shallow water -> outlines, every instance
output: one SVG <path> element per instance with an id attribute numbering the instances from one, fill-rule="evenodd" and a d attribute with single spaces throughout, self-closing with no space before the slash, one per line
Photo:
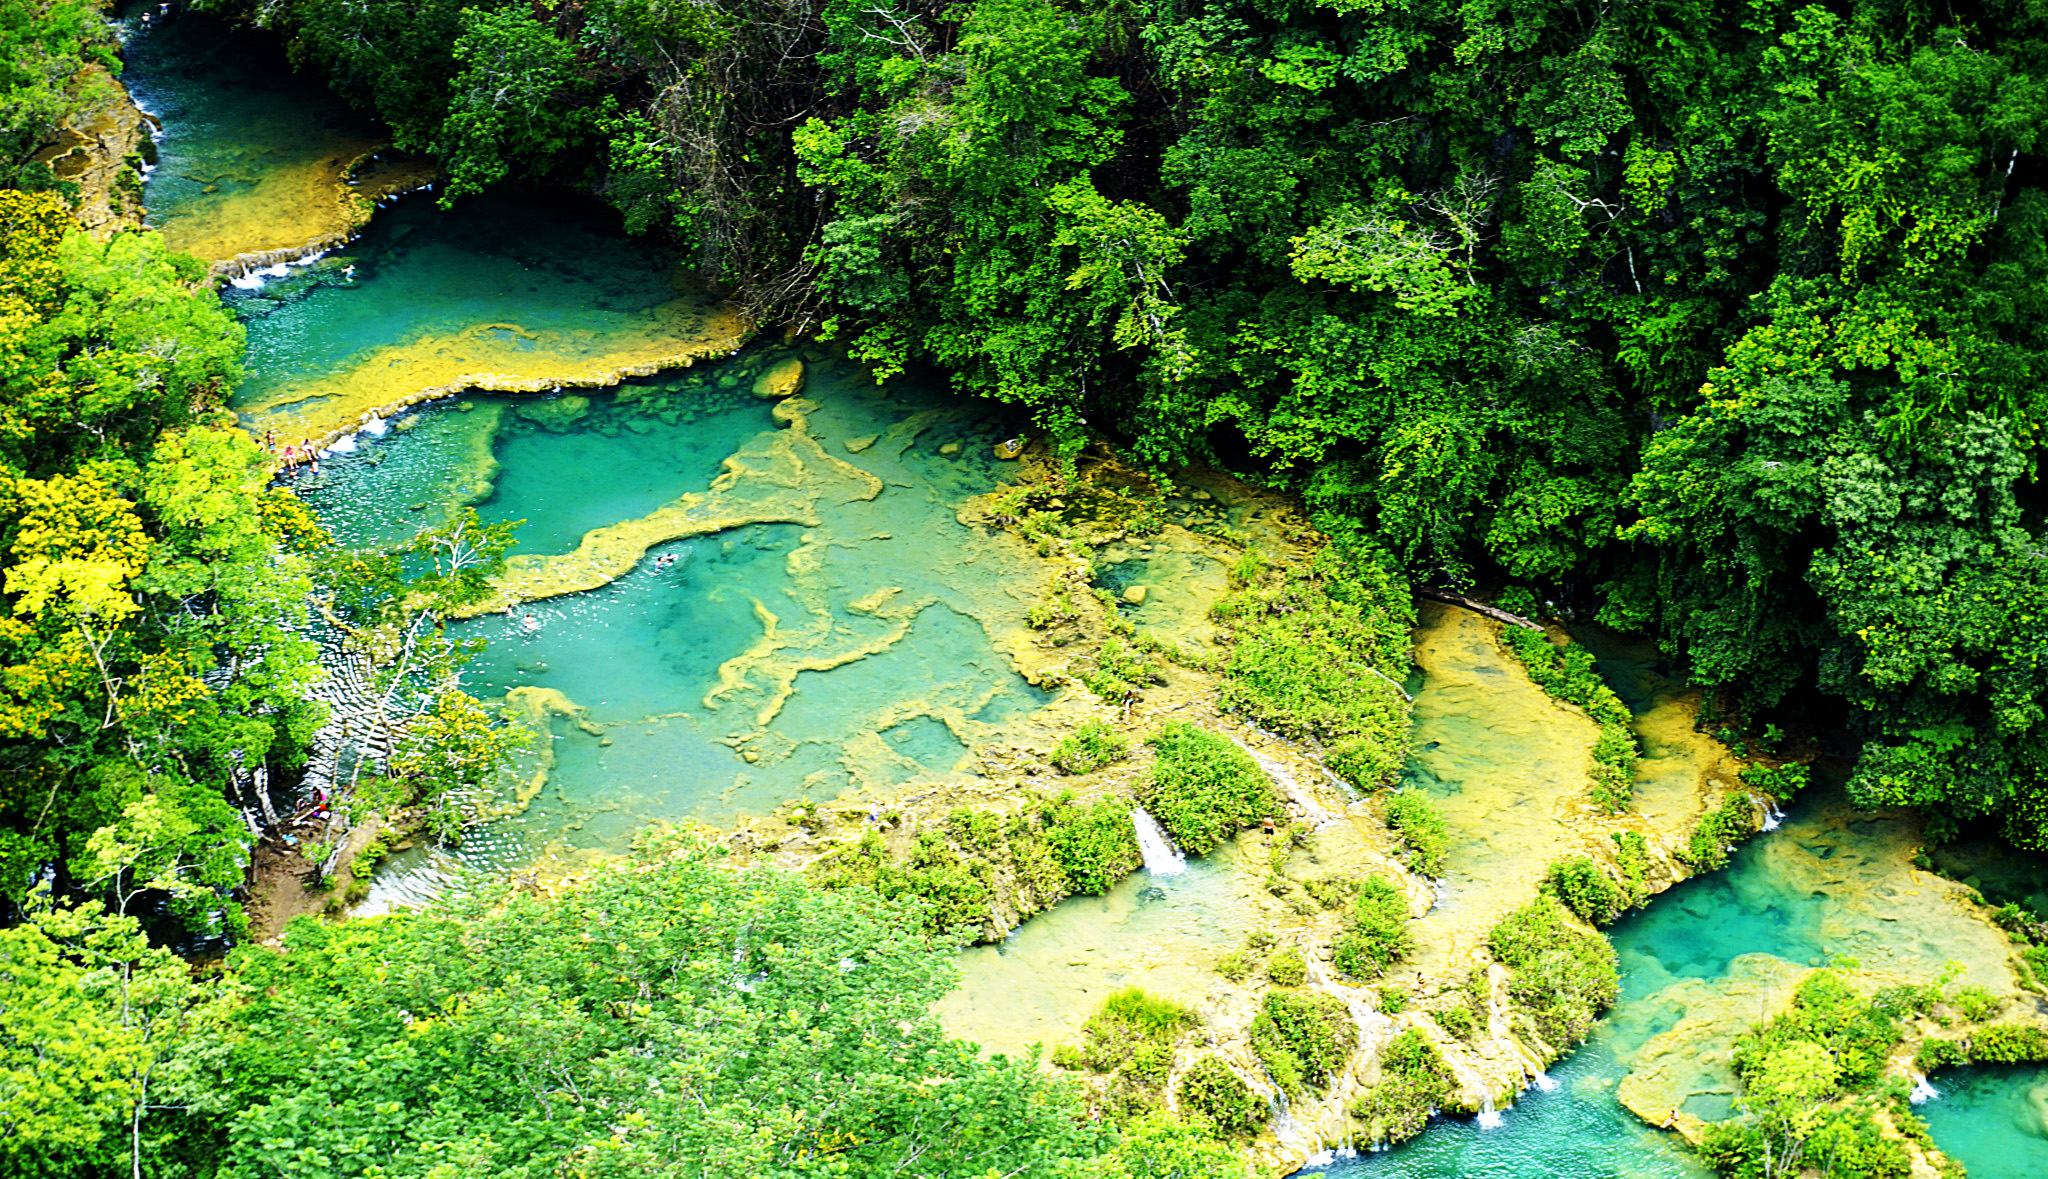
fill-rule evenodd
<path id="1" fill-rule="evenodd" d="M 337 186 L 350 162 L 385 141 L 377 126 L 355 114 L 325 88 L 282 67 L 283 47 L 272 34 L 239 28 L 181 4 L 165 14 L 146 4 L 129 7 L 123 20 L 125 83 L 141 108 L 164 122 L 158 165 L 145 179 L 146 224 L 163 232 L 168 246 L 212 262 L 247 253 L 290 249 L 347 228 L 352 217 Z"/>
<path id="2" fill-rule="evenodd" d="M 2048 1172 L 2048 1066 L 1980 1066 L 1944 1069 L 1932 1079 L 1941 1096 L 1917 1106 L 1917 1111 L 1927 1123 L 1938 1146 L 1965 1166 L 1969 1179 L 2037 1179 Z"/>

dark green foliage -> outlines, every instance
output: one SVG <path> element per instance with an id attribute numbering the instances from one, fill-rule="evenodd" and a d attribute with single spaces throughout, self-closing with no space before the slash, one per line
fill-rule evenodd
<path id="1" fill-rule="evenodd" d="M 283 949 L 251 946 L 235 951 L 201 1018 L 188 1022 L 181 1068 L 161 1071 L 149 1097 L 168 1106 L 143 1126 L 144 1174 L 301 1173 L 305 1157 L 376 1159 L 375 1172 L 399 1179 L 427 1179 L 460 1158 L 464 1174 L 554 1176 L 603 1161 L 607 1174 L 694 1173 L 884 1176 L 915 1166 L 971 1174 L 990 1150 L 1025 1170 L 1080 1164 L 1112 1146 L 1083 1116 L 1075 1090 L 1024 1059 L 990 1058 L 943 1035 L 930 1007 L 957 977 L 948 942 L 918 936 L 913 915 L 864 891 L 822 892 L 792 874 L 734 869 L 711 850 L 666 838 L 544 901 L 508 888 L 422 913 L 326 925 L 303 919 L 287 930 Z"/>
<path id="2" fill-rule="evenodd" d="M 1503 626 L 1501 633 L 1509 649 L 1517 656 L 1534 682 L 1552 697 L 1579 708 L 1600 727 L 1593 752 L 1592 795 L 1596 802 L 1612 812 L 1626 809 L 1632 797 L 1635 765 L 1639 750 L 1627 708 L 1598 673 L 1592 654 L 1577 644 L 1554 645 L 1545 634 L 1517 626 Z"/>
<path id="3" fill-rule="evenodd" d="M 1377 1139 L 1390 1141 L 1418 1134 L 1432 1111 L 1441 1106 L 1455 1089 L 1455 1080 L 1438 1050 L 1419 1029 L 1410 1028 L 1390 1042 L 1381 1053 L 1381 1079 L 1353 1104 L 1351 1115 L 1377 1130 Z"/>
<path id="4" fill-rule="evenodd" d="M 1592 859 L 1583 855 L 1550 864 L 1544 883 L 1569 909 L 1591 925 L 1603 925 L 1613 920 L 1629 907 L 1630 894 Z"/>
<path id="5" fill-rule="evenodd" d="M 1294 1094 L 1325 1087 L 1345 1065 L 1356 1040 L 1357 1029 L 1342 1001 L 1332 995 L 1316 991 L 1271 991 L 1266 994 L 1260 1015 L 1254 1019 L 1250 1033 L 1253 1049 L 1277 1085 Z"/>
<path id="6" fill-rule="evenodd" d="M 1724 797 L 1719 807 L 1699 820 L 1685 847 L 1678 852 L 1679 858 L 1698 871 L 1710 871 L 1726 865 L 1731 848 L 1754 832 L 1756 821 L 1753 803 L 1745 796 L 1731 794 Z"/>
<path id="7" fill-rule="evenodd" d="M 1101 895 L 1142 865 L 1128 804 L 1120 798 L 1104 797 L 1084 807 L 1064 795 L 1040 805 L 1038 813 L 1044 828 L 1043 838 L 1073 893 Z"/>
<path id="8" fill-rule="evenodd" d="M 1970 1058 L 1968 1044 L 1959 1040 L 1935 1039 L 1930 1038 L 1922 1042 L 1916 1054 L 1913 1066 L 1915 1070 L 1927 1076 L 1950 1064 L 1966 1063 Z"/>
<path id="9" fill-rule="evenodd" d="M 0 186 L 24 189 L 55 188 L 56 180 L 47 166 L 33 161 L 39 149 L 54 139 L 57 125 L 73 110 L 92 101 L 111 99 L 112 86 L 82 71 L 88 62 L 119 72 L 114 36 L 94 5 L 76 0 L 8 0 L 0 5 Z"/>
<path id="10" fill-rule="evenodd" d="M 1999 1024 L 1975 1029 L 1968 1038 L 1970 1060 L 1976 1062 L 2003 1063 L 2028 1063 L 2048 1060 L 2048 1033 L 2029 1025 Z"/>
<path id="11" fill-rule="evenodd" d="M 891 901 L 912 903 L 920 908 L 930 929 L 972 933 L 984 927 L 990 916 L 992 867 L 984 860 L 967 860 L 935 832 L 920 834 L 901 863 L 893 858 L 879 835 L 870 831 L 857 843 L 822 861 L 814 876 L 826 888 L 864 887 Z"/>
<path id="12" fill-rule="evenodd" d="M 1194 1012 L 1182 1005 L 1131 986 L 1112 993 L 1083 1027 L 1083 1043 L 1077 1047 L 1062 1045 L 1054 1051 L 1054 1063 L 1071 1068 L 1083 1068 L 1097 1073 L 1116 1074 L 1131 1090 L 1154 1094 L 1165 1081 L 1174 1043 L 1197 1022 Z"/>
<path id="13" fill-rule="evenodd" d="M 1508 994 L 1531 1019 L 1539 1036 L 1560 1049 L 1577 1043 L 1588 1034 L 1596 1017 L 1618 996 L 1619 984 L 1616 956 L 1604 936 L 1573 927 L 1555 901 L 1545 896 L 1505 917 L 1489 934 L 1488 944 L 1496 959 L 1510 969 Z"/>
<path id="14" fill-rule="evenodd" d="M 1101 720 L 1092 718 L 1083 722 L 1057 744 L 1052 754 L 1052 762 L 1068 774 L 1080 774 L 1092 772 L 1127 756 L 1129 751 L 1129 741 Z"/>
<path id="15" fill-rule="evenodd" d="M 1348 559 L 1333 547 L 1324 549 L 1306 571 L 1292 567 L 1253 577 L 1217 603 L 1211 612 L 1231 637 L 1220 692 L 1222 706 L 1286 736 L 1320 743 L 1330 768 L 1361 788 L 1384 784 L 1397 773 L 1405 757 L 1410 707 L 1396 679 L 1407 666 L 1413 610 L 1406 586 L 1388 572 L 1382 559 Z"/>
<path id="16" fill-rule="evenodd" d="M 1182 1076 L 1176 1096 L 1182 1110 L 1206 1117 L 1222 1135 L 1234 1138 L 1248 1136 L 1264 1125 L 1271 1113 L 1266 1103 L 1217 1056 L 1205 1055 L 1197 1060 Z"/>
<path id="17" fill-rule="evenodd" d="M 1333 944 L 1333 962 L 1337 969 L 1352 978 L 1367 980 L 1377 977 L 1414 950 L 1415 940 L 1408 926 L 1409 914 L 1407 899 L 1392 883 L 1377 875 L 1362 882 L 1345 914 L 1345 927 Z"/>
<path id="18" fill-rule="evenodd" d="M 1790 1043 L 1808 1043 L 1821 1045 L 1832 1059 L 1838 1074 L 1837 1085 L 1846 1090 L 1865 1090 L 1876 1083 L 1898 1034 L 1896 1020 L 1874 1003 L 1861 999 L 1833 971 L 1816 971 L 1800 983 L 1787 1011 L 1737 1037 L 1733 1058 L 1738 1076 L 1748 1080 L 1772 1053 Z"/>
<path id="19" fill-rule="evenodd" d="M 1279 803 L 1269 779 L 1251 757 L 1225 737 L 1179 721 L 1169 723 L 1148 741 L 1157 754 L 1149 777 L 1139 790 L 1139 802 L 1151 812 L 1183 851 L 1194 856 L 1204 854 L 1245 827 L 1277 814 Z"/>
<path id="20" fill-rule="evenodd" d="M 1788 802 L 1807 786 L 1810 780 L 1810 768 L 1804 765 L 1794 763 L 1775 766 L 1756 763 L 1744 767 L 1740 772 L 1740 778 L 1745 785 L 1781 805 Z"/>
<path id="21" fill-rule="evenodd" d="M 1299 946 L 1287 945 L 1271 956 L 1266 965 L 1267 976 L 1277 985 L 1288 987 L 1299 987 L 1307 981 L 1306 963 Z"/>
<path id="22" fill-rule="evenodd" d="M 1646 879 L 1649 863 L 1646 839 L 1639 831 L 1614 832 L 1612 837 L 1616 845 L 1616 857 L 1629 905 L 1641 904 L 1646 896 Z"/>
<path id="23" fill-rule="evenodd" d="M 1459 1005 L 1435 1013 L 1437 1022 L 1446 1032 L 1460 1039 L 1470 1040 L 1479 1029 L 1479 1023 L 1471 1008 Z"/>
<path id="24" fill-rule="evenodd" d="M 1395 831 L 1401 842 L 1403 855 L 1410 869 L 1425 876 L 1438 877 L 1444 873 L 1448 838 L 1444 820 L 1428 797 L 1415 787 L 1389 793 L 1385 806 L 1387 825 Z"/>

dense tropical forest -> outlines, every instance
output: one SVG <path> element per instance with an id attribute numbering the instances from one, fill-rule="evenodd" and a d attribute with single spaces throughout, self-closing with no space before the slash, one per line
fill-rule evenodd
<path id="1" fill-rule="evenodd" d="M 610 203 L 632 233 L 686 248 L 704 277 L 756 320 L 840 344 L 881 378 L 936 370 L 966 395 L 1017 405 L 1066 458 L 1104 437 L 1141 467 L 1208 464 L 1297 496 L 1369 582 L 1492 596 L 1652 638 L 1723 716 L 1815 734 L 1854 753 L 1849 796 L 2048 851 L 2048 507 L 2038 485 L 2048 411 L 2048 9 L 2033 0 L 1566 4 L 1475 0 L 198 0 L 197 6 L 280 34 L 294 61 L 445 172 L 444 203 L 512 181 L 576 186 Z M 1070 1081 L 945 1037 L 929 1010 L 955 970 L 927 904 L 756 868 L 735 874 L 692 839 L 668 835 L 544 904 L 509 888 L 426 914 L 294 931 L 196 975 L 165 943 L 241 933 L 252 820 L 321 722 L 310 620 L 418 640 L 415 679 L 468 657 L 438 626 L 500 570 L 510 537 L 467 517 L 378 558 L 338 550 L 224 405 L 242 374 L 243 329 L 212 295 L 205 267 L 143 232 L 88 236 L 41 153 L 120 58 L 104 15 L 84 0 L 0 0 L 0 794 L 0 1171 L 25 1175 L 1053 1175 L 1113 1179 L 1242 1174 L 1225 1093 L 1213 1119 L 1098 1121 Z M 453 687 L 430 697 L 383 801 L 426 811 L 491 771 L 506 739 Z"/>

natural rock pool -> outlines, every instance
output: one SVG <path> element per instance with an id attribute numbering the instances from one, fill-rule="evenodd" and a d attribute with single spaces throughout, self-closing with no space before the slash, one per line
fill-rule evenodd
<path id="1" fill-rule="evenodd" d="M 544 736 L 508 791 L 507 813 L 452 850 L 403 852 L 380 873 L 363 913 L 431 898 L 457 870 L 572 869 L 660 821 L 728 825 L 800 797 L 872 807 L 982 776 L 986 756 L 1039 755 L 1056 735 L 1022 620 L 1046 572 L 1014 538 L 962 522 L 963 507 L 1010 474 L 992 448 L 1021 425 L 1009 410 L 955 399 L 933 378 L 875 387 L 860 368 L 817 345 L 751 342 L 735 313 L 690 284 L 676 256 L 621 234 L 604 211 L 562 194 L 509 190 L 439 209 L 426 194 L 395 200 L 349 243 L 305 265 L 269 268 L 222 292 L 249 330 L 249 376 L 235 404 L 252 433 L 328 444 L 320 472 L 291 478 L 344 544 L 388 546 L 468 505 L 490 521 L 521 521 L 513 570 L 492 608 L 455 626 L 487 644 L 467 673 L 472 692 L 510 700 Z M 1860 814 L 1822 787 L 1716 873 L 1681 884 L 1611 929 L 1624 974 L 1620 1002 L 1592 1037 L 1499 1115 L 1437 1121 L 1419 1138 L 1384 1152 L 1329 1158 L 1329 1174 L 1695 1177 L 1705 1173 L 1674 1137 L 1633 1115 L 1725 1117 L 1733 1095 L 1727 1044 L 1781 999 L 1799 969 L 1849 959 L 1872 979 L 1924 981 L 1955 960 L 1969 982 L 2012 990 L 2008 946 L 1946 883 L 1911 866 L 1920 833 L 1906 818 Z M 1450 873 L 1426 917 L 1421 970 L 1453 969 L 1551 860 L 1630 822 L 1676 828 L 1735 772 L 1724 748 L 1696 731 L 1689 699 L 1655 673 L 1653 654 L 1588 634 L 1644 745 L 1634 819 L 1591 816 L 1582 786 L 1591 722 L 1544 696 L 1501 649 L 1493 621 L 1432 605 L 1416 635 L 1415 752 L 1403 781 L 1437 800 L 1451 827 Z M 189 15 L 153 28 L 129 16 L 129 85 L 165 123 L 162 161 L 146 189 L 154 225 L 210 262 L 293 247 L 352 229 L 348 165 L 381 140 L 337 104 Z M 1259 837 L 1250 835 L 1170 877 L 1131 876 L 1105 896 L 1074 898 L 962 958 L 967 982 L 939 1008 L 951 1028 L 1006 1053 L 1066 1039 L 1109 990 L 1134 981 L 1234 1019 L 1246 1002 L 1212 968 L 1255 925 L 1293 931 L 1293 916 L 1264 887 Z M 1938 1143 L 1982 1179 L 2048 1174 L 2048 1072 L 1982 1068 L 1938 1073 L 1939 1098 L 1921 1106 Z M 1103 588 L 1148 587 L 1128 613 L 1193 645 L 1208 642 L 1207 604 L 1224 590 L 1223 563 L 1192 530 L 1103 553 Z M 1389 869 L 1378 819 L 1334 800 L 1328 821 L 1287 864 L 1291 873 Z M 1300 750 L 1239 730 L 1233 738 L 1330 799 Z M 1247 529 L 1259 508 L 1203 491 L 1199 513 Z M 755 395 L 756 382 L 801 363 L 802 394 L 781 401 Z"/>

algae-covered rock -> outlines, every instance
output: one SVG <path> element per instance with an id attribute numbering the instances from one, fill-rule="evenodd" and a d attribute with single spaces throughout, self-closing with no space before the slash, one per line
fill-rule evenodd
<path id="1" fill-rule="evenodd" d="M 815 402 L 800 397 L 786 400 L 779 403 L 771 410 L 771 418 L 780 426 L 789 426 L 800 420 L 807 414 L 819 408 Z"/>
<path id="2" fill-rule="evenodd" d="M 947 442 L 939 447 L 938 452 L 941 456 L 948 457 L 953 457 L 959 455 L 962 449 L 961 444 L 957 441 L 953 442 Z"/>
<path id="3" fill-rule="evenodd" d="M 879 439 L 879 435 L 867 435 L 860 437 L 849 439 L 844 442 L 845 449 L 851 453 L 860 453 L 872 447 Z"/>
<path id="4" fill-rule="evenodd" d="M 1121 596 L 1124 603 L 1136 606 L 1143 605 L 1147 598 L 1149 593 L 1148 587 L 1141 584 L 1134 584 L 1124 589 Z"/>
<path id="5" fill-rule="evenodd" d="M 517 411 L 521 417 L 551 431 L 563 431 L 590 413 L 590 398 L 578 395 L 571 395 L 563 397 L 520 406 Z"/>
<path id="6" fill-rule="evenodd" d="M 754 382 L 753 391 L 756 396 L 768 399 L 781 399 L 799 394 L 803 387 L 805 374 L 804 363 L 795 357 L 790 357 L 773 365 Z"/>

